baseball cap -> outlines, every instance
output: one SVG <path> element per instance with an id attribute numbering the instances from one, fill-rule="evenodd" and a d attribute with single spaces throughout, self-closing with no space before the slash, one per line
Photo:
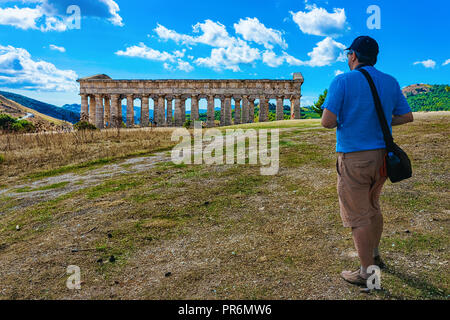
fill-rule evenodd
<path id="1" fill-rule="evenodd" d="M 358 36 L 353 42 L 350 47 L 344 50 L 352 50 L 356 52 L 358 56 L 370 61 L 374 64 L 376 63 L 378 54 L 379 52 L 379 48 L 378 44 L 376 40 L 368 36 Z"/>

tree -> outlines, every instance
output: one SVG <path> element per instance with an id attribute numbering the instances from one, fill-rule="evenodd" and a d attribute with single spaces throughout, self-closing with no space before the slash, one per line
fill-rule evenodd
<path id="1" fill-rule="evenodd" d="M 313 107 L 312 105 L 312 110 L 319 114 L 321 116 L 322 116 L 323 112 L 322 106 L 325 101 L 325 100 L 327 96 L 328 91 L 326 88 L 323 93 L 319 96 L 318 101 L 314 103 Z"/>

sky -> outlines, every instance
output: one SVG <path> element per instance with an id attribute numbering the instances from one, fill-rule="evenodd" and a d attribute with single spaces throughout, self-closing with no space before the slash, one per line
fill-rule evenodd
<path id="1" fill-rule="evenodd" d="M 58 106 L 80 102 L 77 79 L 96 74 L 106 74 L 115 79 L 292 79 L 293 72 L 301 72 L 305 80 L 302 89 L 302 107 L 312 104 L 337 74 L 349 71 L 344 51 L 358 35 L 369 35 L 376 39 L 380 47 L 377 69 L 397 77 L 401 87 L 416 83 L 448 84 L 450 79 L 449 20 L 450 2 L 446 0 L 431 0 L 421 3 L 404 0 L 314 0 L 229 0 L 225 1 L 173 0 L 24 0 L 18 1 L 0 0 L 0 90 L 15 92 Z"/>

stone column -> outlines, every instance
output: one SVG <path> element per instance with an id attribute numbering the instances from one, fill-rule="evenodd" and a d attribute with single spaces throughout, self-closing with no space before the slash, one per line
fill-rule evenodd
<path id="1" fill-rule="evenodd" d="M 277 96 L 276 109 L 276 120 L 283 120 L 284 118 L 284 97 L 282 96 Z"/>
<path id="2" fill-rule="evenodd" d="M 84 94 L 81 94 L 81 108 L 80 121 L 89 121 L 89 112 L 88 95 Z"/>
<path id="3" fill-rule="evenodd" d="M 126 126 L 128 127 L 132 127 L 134 124 L 134 96 L 132 95 L 127 95 L 127 101 L 126 120 Z"/>
<path id="4" fill-rule="evenodd" d="M 104 109 L 104 126 L 107 127 L 111 127 L 111 120 L 110 122 L 111 114 L 111 101 L 110 96 L 105 96 L 104 101 L 105 104 Z"/>
<path id="5" fill-rule="evenodd" d="M 268 119 L 268 103 L 269 99 L 265 96 L 261 96 L 260 99 L 260 109 L 259 122 L 266 122 Z"/>
<path id="6" fill-rule="evenodd" d="M 214 127 L 215 110 L 214 109 L 214 96 L 210 95 L 207 99 L 207 127 Z"/>
<path id="7" fill-rule="evenodd" d="M 292 96 L 290 102 L 291 100 L 291 118 L 294 119 L 301 119 L 300 100 L 300 96 Z"/>
<path id="8" fill-rule="evenodd" d="M 218 97 L 221 103 L 220 112 L 220 126 L 224 126 L 226 122 L 226 112 L 225 97 L 221 96 Z"/>
<path id="9" fill-rule="evenodd" d="M 96 103 L 95 116 L 95 123 L 96 127 L 100 129 L 104 128 L 104 116 L 103 101 L 103 97 L 100 95 L 96 95 L 95 99 Z"/>
<path id="10" fill-rule="evenodd" d="M 225 110 L 225 125 L 228 126 L 232 124 L 232 118 L 231 101 L 231 96 L 227 96 L 224 98 Z"/>
<path id="11" fill-rule="evenodd" d="M 242 117 L 241 114 L 241 99 L 239 98 L 234 98 L 235 106 L 235 113 L 234 124 L 246 123 L 244 122 L 245 114 L 244 107 L 244 103 L 243 101 L 242 112 Z M 245 99 L 245 96 L 244 97 Z"/>
<path id="12" fill-rule="evenodd" d="M 199 100 L 197 95 L 192 95 L 191 98 L 191 121 L 198 121 L 199 119 Z"/>
<path id="13" fill-rule="evenodd" d="M 172 116 L 173 118 L 172 111 L 173 97 L 169 96 L 168 98 L 167 96 L 167 116 L 166 125 L 168 126 L 172 126 Z"/>
<path id="14" fill-rule="evenodd" d="M 182 96 L 178 95 L 176 96 L 175 97 L 175 112 L 174 116 L 175 124 L 176 127 L 181 127 L 183 123 L 182 124 L 181 112 L 182 114 L 181 97 Z"/>
<path id="15" fill-rule="evenodd" d="M 95 96 L 91 95 L 89 101 L 89 123 L 94 124 L 95 126 L 96 103 Z"/>
<path id="16" fill-rule="evenodd" d="M 121 108 L 119 108 L 119 103 L 120 103 L 118 94 L 112 94 L 111 97 L 111 109 L 110 126 L 114 128 L 121 127 L 121 121 L 122 123 L 121 114 Z"/>
<path id="17" fill-rule="evenodd" d="M 140 120 L 141 124 L 141 127 L 147 127 L 149 124 L 149 95 L 142 95 L 141 100 L 141 116 Z"/>
<path id="18" fill-rule="evenodd" d="M 164 126 L 166 121 L 165 118 L 165 97 L 161 95 L 158 98 L 158 121 L 157 126 Z"/>
<path id="19" fill-rule="evenodd" d="M 181 107 L 181 126 L 183 126 L 186 120 L 186 102 L 187 98 L 183 96 L 182 95 L 180 99 Z"/>
<path id="20" fill-rule="evenodd" d="M 252 123 L 254 122 L 255 112 L 255 98 L 251 97 L 249 97 L 248 100 L 248 113 L 247 115 L 248 119 L 247 123 Z"/>

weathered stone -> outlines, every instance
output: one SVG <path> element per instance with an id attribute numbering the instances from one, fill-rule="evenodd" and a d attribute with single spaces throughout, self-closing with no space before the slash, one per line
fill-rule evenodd
<path id="1" fill-rule="evenodd" d="M 283 103 L 285 96 L 291 100 L 291 117 L 296 119 L 300 118 L 300 107 L 301 87 L 303 80 L 301 73 L 294 73 L 294 80 L 241 80 L 237 79 L 221 80 L 114 80 L 105 75 L 96 75 L 91 77 L 79 79 L 81 100 L 81 116 L 100 127 L 104 127 L 105 122 L 110 127 L 116 127 L 121 125 L 121 99 L 126 97 L 127 101 L 126 123 L 128 128 L 134 126 L 134 99 L 141 98 L 141 126 L 148 126 L 148 97 L 151 96 L 154 102 L 154 117 L 153 121 L 158 126 L 166 125 L 171 126 L 175 121 L 175 126 L 182 126 L 186 120 L 185 100 L 191 98 L 191 120 L 199 120 L 199 100 L 206 97 L 208 103 L 207 114 L 207 127 L 214 127 L 214 98 L 222 98 L 221 117 L 220 125 L 228 125 L 232 123 L 231 98 L 235 100 L 235 124 L 253 122 L 254 116 L 254 101 L 257 96 L 260 100 L 260 121 L 268 121 L 268 100 L 277 98 L 277 119 L 283 119 Z M 174 121 L 172 121 L 172 102 L 175 95 L 175 110 Z M 242 100 L 242 109 L 240 105 L 242 97 L 247 97 Z M 167 98 L 167 117 L 165 100 Z M 103 106 L 103 97 L 106 101 Z"/>

